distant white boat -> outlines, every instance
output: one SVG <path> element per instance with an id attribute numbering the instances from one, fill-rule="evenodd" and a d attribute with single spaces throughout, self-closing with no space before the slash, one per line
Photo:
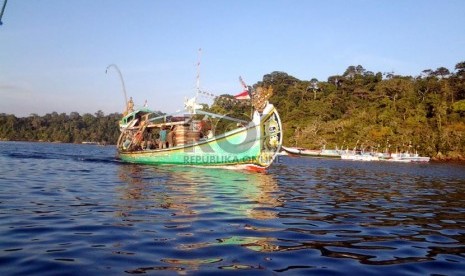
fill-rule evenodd
<path id="1" fill-rule="evenodd" d="M 400 162 L 406 163 L 413 162 L 430 162 L 430 157 L 419 156 L 419 154 L 408 153 L 390 153 L 386 152 L 382 153 L 378 152 L 366 152 L 358 150 L 336 150 L 327 149 L 317 150 L 311 150 L 303 148 L 295 147 L 286 147 L 282 147 L 283 152 L 280 154 L 284 154 L 286 153 L 290 155 L 307 156 L 312 157 L 341 158 L 342 160 L 365 161 L 377 161 Z"/>
<path id="2" fill-rule="evenodd" d="M 311 150 L 303 148 L 295 147 L 286 147 L 282 146 L 282 149 L 289 154 L 294 155 L 298 155 L 311 156 L 318 157 L 321 151 L 319 150 Z"/>
<path id="3" fill-rule="evenodd" d="M 430 161 L 430 157 L 427 157 L 419 156 L 419 154 L 415 153 L 416 154 L 408 153 L 392 153 L 390 159 L 386 159 L 386 161 L 397 162 L 428 162 Z"/>
<path id="4" fill-rule="evenodd" d="M 295 147 L 286 147 L 282 146 L 282 149 L 289 154 L 292 155 L 304 156 L 322 158 L 340 158 L 341 154 L 339 150 L 329 150 L 325 149 L 319 150 L 312 150 L 303 148 Z"/>
<path id="5" fill-rule="evenodd" d="M 101 143 L 97 142 L 87 141 L 83 141 L 82 144 L 93 145 L 98 145 Z"/>
<path id="6" fill-rule="evenodd" d="M 341 150 L 335 149 L 325 149 L 325 148 L 321 150 L 320 155 L 321 157 L 334 158 L 340 158 L 341 156 Z"/>
<path id="7" fill-rule="evenodd" d="M 347 150 L 341 154 L 341 159 L 345 160 L 364 161 L 378 161 L 381 159 L 375 154 L 373 154 L 369 152 L 351 151 Z"/>

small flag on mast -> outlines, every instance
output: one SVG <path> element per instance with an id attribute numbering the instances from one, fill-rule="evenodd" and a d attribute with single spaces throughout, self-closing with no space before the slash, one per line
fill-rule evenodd
<path id="1" fill-rule="evenodd" d="M 241 100 L 248 100 L 252 98 L 250 96 L 248 90 L 246 90 L 234 96 L 236 98 L 234 99 Z"/>
<path id="2" fill-rule="evenodd" d="M 240 75 L 239 80 L 241 84 L 244 88 L 244 91 L 240 93 L 239 94 L 234 96 L 236 98 L 234 99 L 243 100 L 250 100 L 251 98 L 250 92 L 249 88 L 243 80 L 241 76 Z"/>

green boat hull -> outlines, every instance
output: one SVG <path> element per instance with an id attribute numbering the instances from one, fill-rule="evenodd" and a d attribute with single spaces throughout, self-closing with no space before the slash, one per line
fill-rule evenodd
<path id="1" fill-rule="evenodd" d="M 168 164 L 183 165 L 206 166 L 222 166 L 242 168 L 254 170 L 264 169 L 271 165 L 280 149 L 282 142 L 282 127 L 278 112 L 270 103 L 264 113 L 254 122 L 252 121 L 248 126 L 233 130 L 222 135 L 206 140 L 166 149 L 127 151 L 118 146 L 118 154 L 120 159 L 126 162 L 144 164 Z"/>

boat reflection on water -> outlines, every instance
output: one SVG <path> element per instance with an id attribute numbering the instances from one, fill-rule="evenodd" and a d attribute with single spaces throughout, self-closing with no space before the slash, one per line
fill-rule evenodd
<path id="1" fill-rule="evenodd" d="M 145 166 L 128 164 L 120 167 L 118 176 L 124 185 L 118 188 L 119 193 L 117 217 L 121 220 L 121 225 L 128 226 L 156 241 L 152 251 L 165 253 L 157 255 L 159 263 L 129 270 L 128 273 L 143 273 L 154 270 L 192 270 L 211 265 L 225 269 L 245 269 L 247 264 L 225 262 L 225 255 L 217 252 L 227 249 L 230 255 L 243 248 L 257 252 L 271 252 L 276 251 L 275 238 L 261 236 L 275 229 L 265 227 L 263 221 L 269 221 L 277 218 L 276 208 L 281 204 L 276 198 L 277 182 L 271 175 L 242 171 L 174 166 Z M 130 251 L 122 243 L 120 251 Z M 194 258 L 200 254 L 201 258 Z"/>
<path id="2" fill-rule="evenodd" d="M 272 209 L 280 204 L 274 196 L 277 189 L 277 182 L 271 175 L 223 169 L 183 167 L 166 165 L 157 167 L 134 165 L 129 164 L 121 167 L 119 171 L 119 178 L 128 185 L 119 188 L 123 205 L 122 214 L 143 208 L 159 208 L 173 210 L 175 215 L 186 214 L 194 215 L 200 212 L 205 212 L 204 208 L 208 206 L 209 212 L 223 213 L 234 216 L 245 216 L 255 219 L 270 219 L 276 217 L 276 213 Z"/>

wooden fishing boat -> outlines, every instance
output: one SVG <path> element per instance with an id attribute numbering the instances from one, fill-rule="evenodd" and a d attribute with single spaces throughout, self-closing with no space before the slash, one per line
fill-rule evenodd
<path id="1" fill-rule="evenodd" d="M 126 162 L 145 164 L 168 164 L 198 166 L 210 166 L 258 171 L 263 171 L 271 165 L 281 148 L 282 140 L 282 126 L 278 112 L 268 100 L 272 93 L 272 88 L 265 89 L 260 87 L 250 93 L 253 109 L 252 119 L 248 121 L 203 111 L 202 106 L 197 104 L 195 97 L 185 102 L 185 109 L 182 113 L 166 114 L 159 114 L 145 107 L 130 110 L 119 122 L 121 133 L 117 143 L 118 157 Z M 237 128 L 215 136 L 214 120 L 225 120 L 235 123 Z M 167 132 L 167 141 L 163 141 L 165 134 L 163 130 Z"/>

